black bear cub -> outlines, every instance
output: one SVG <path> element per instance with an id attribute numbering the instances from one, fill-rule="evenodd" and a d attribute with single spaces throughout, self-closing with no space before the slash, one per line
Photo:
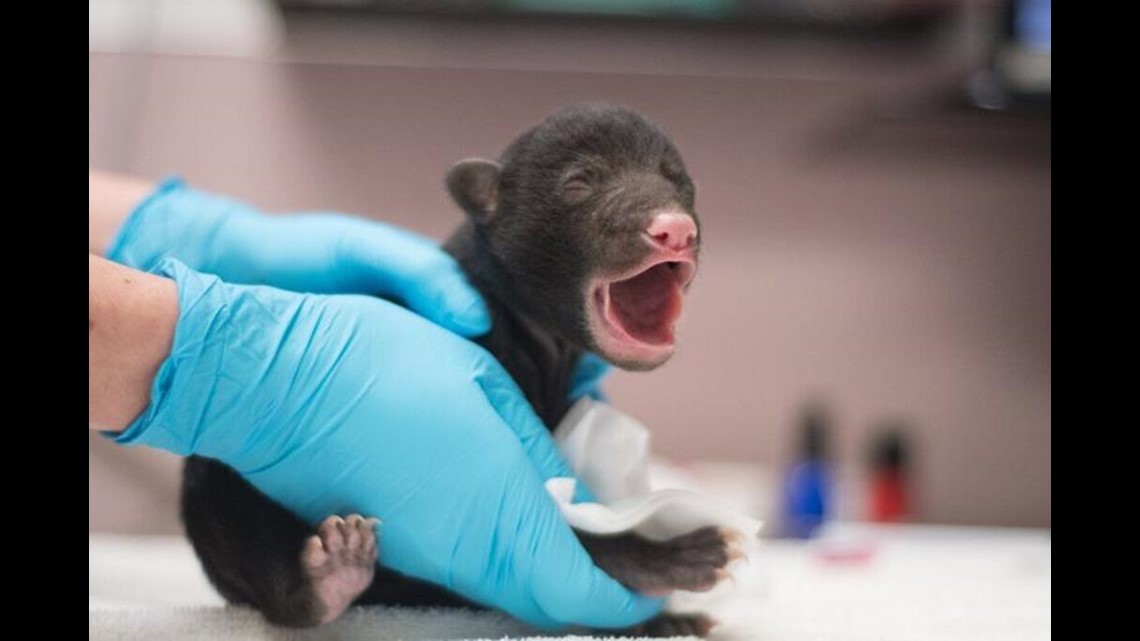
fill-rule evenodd
<path id="1" fill-rule="evenodd" d="M 464 160 L 448 170 L 445 186 L 468 217 L 444 245 L 488 303 L 494 321 L 491 332 L 478 340 L 505 366 L 545 424 L 552 430 L 569 410 L 573 370 L 587 350 L 624 369 L 649 370 L 664 364 L 674 352 L 674 332 L 686 291 L 697 270 L 701 239 L 694 187 L 676 147 L 659 128 L 628 108 L 579 104 L 553 114 L 512 142 L 498 161 Z M 260 493 L 229 468 L 208 458 L 190 457 L 185 464 L 182 509 L 187 532 L 209 579 L 229 602 L 253 606 L 276 624 L 310 626 L 333 620 L 351 604 L 426 605 L 471 605 L 457 595 L 377 566 L 377 544 L 372 517 L 330 515 L 316 530 Z M 606 537 L 577 533 L 597 565 L 629 588 L 650 594 L 709 589 L 726 576 L 725 564 L 739 555 L 736 532 L 705 528 L 659 543 L 632 534 Z M 664 614 L 638 627 L 637 634 L 707 634 L 714 623 L 706 616 Z"/>

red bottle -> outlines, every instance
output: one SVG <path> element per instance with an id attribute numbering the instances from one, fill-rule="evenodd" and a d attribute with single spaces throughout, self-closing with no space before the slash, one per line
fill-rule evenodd
<path id="1" fill-rule="evenodd" d="M 892 428 L 880 434 L 872 443 L 871 460 L 871 483 L 869 495 L 868 519 L 873 522 L 890 523 L 908 520 L 911 514 L 911 495 L 905 443 L 901 429 Z"/>

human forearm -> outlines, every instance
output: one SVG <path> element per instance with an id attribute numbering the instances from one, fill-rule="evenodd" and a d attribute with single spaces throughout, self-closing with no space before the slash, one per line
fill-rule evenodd
<path id="1" fill-rule="evenodd" d="M 155 186 L 153 181 L 146 180 L 99 170 L 89 169 L 89 251 L 100 256 L 105 256 L 114 237 L 129 214 Z"/>
<path id="2" fill-rule="evenodd" d="M 178 311 L 177 289 L 171 280 L 137 271 L 90 254 L 89 259 L 89 428 L 108 431 L 121 431 L 144 410 L 150 398 L 151 384 L 160 365 L 170 352 Z"/>

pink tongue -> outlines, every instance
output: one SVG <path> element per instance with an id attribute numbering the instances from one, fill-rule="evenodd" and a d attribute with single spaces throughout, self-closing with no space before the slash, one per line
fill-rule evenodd
<path id="1" fill-rule="evenodd" d="M 672 342 L 672 325 L 680 311 L 680 287 L 668 263 L 662 263 L 634 277 L 613 283 L 609 286 L 614 320 L 633 338 L 649 344 L 667 344 Z"/>

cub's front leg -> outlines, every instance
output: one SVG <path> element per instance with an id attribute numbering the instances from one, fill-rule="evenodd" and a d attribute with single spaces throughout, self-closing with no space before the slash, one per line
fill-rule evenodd
<path id="1" fill-rule="evenodd" d="M 706 527 L 658 543 L 635 534 L 600 536 L 577 532 L 578 537 L 599 567 L 631 590 L 650 595 L 665 595 L 675 590 L 707 591 L 729 576 L 726 566 L 731 561 L 745 556 L 738 546 L 744 537 L 735 530 L 712 527 Z M 706 615 L 664 613 L 629 631 L 639 635 L 662 636 L 692 635 L 705 637 L 716 623 Z"/>

